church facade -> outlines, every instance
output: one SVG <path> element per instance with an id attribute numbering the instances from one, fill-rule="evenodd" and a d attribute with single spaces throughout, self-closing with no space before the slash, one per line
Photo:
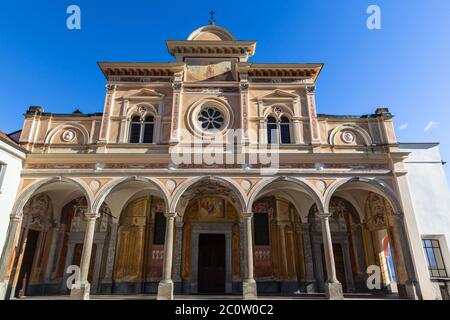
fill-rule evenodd
<path id="1" fill-rule="evenodd" d="M 339 116 L 316 113 L 315 84 L 322 68 L 322 64 L 280 64 L 252 63 L 247 60 L 255 54 L 256 42 L 238 40 L 227 30 L 212 24 L 197 29 L 185 40 L 167 41 L 167 49 L 176 61 L 167 63 L 102 62 L 98 63 L 107 81 L 103 113 L 85 114 L 77 110 L 71 114 L 50 113 L 37 106 L 27 109 L 19 144 L 28 151 L 14 205 L 9 215 L 10 219 L 0 265 L 0 293 L 2 298 L 38 295 L 70 295 L 74 298 L 86 299 L 93 294 L 156 294 L 159 299 L 173 299 L 174 295 L 210 293 L 242 295 L 243 299 L 254 299 L 263 294 L 292 296 L 297 294 L 324 293 L 328 299 L 341 299 L 348 293 L 396 295 L 411 299 L 436 299 L 414 213 L 404 162 L 408 154 L 400 149 L 394 132 L 393 117 L 387 108 L 379 108 L 372 114 L 360 116 Z M 373 287 L 367 285 L 371 271 L 380 279 L 380 285 Z"/>

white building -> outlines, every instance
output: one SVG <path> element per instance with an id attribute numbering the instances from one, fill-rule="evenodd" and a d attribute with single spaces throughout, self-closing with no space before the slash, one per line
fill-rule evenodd
<path id="1" fill-rule="evenodd" d="M 2 249 L 5 241 L 9 221 L 9 217 L 7 213 L 11 212 L 20 182 L 20 175 L 22 168 L 22 163 L 25 158 L 26 151 L 7 135 L 0 131 L 0 206 L 2 214 L 0 214 L 0 249 Z"/>
<path id="2" fill-rule="evenodd" d="M 401 151 L 411 152 L 404 164 L 408 172 L 407 177 L 417 223 L 429 265 L 431 278 L 440 285 L 443 298 L 448 298 L 450 286 L 450 193 L 443 167 L 443 161 L 441 160 L 438 143 L 409 143 L 400 145 Z"/>

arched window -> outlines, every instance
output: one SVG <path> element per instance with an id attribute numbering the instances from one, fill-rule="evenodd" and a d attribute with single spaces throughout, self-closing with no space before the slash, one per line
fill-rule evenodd
<path id="1" fill-rule="evenodd" d="M 144 124 L 143 143 L 153 143 L 154 122 L 154 118 L 153 116 L 149 116 L 145 118 Z"/>
<path id="2" fill-rule="evenodd" d="M 131 120 L 130 130 L 129 143 L 153 143 L 154 129 L 155 122 L 153 116 L 148 116 L 143 120 L 138 116 L 134 116 Z"/>
<path id="3" fill-rule="evenodd" d="M 272 116 L 267 117 L 267 140 L 268 144 L 279 144 L 277 143 L 286 144 L 291 144 L 290 129 L 290 122 L 288 118 L 283 116 L 278 120 Z"/>
<path id="4" fill-rule="evenodd" d="M 281 143 L 284 144 L 289 144 L 291 143 L 290 132 L 290 126 L 289 119 L 283 116 L 280 120 L 280 131 Z"/>
<path id="5" fill-rule="evenodd" d="M 130 136 L 130 140 L 129 138 L 130 143 L 139 143 L 140 141 L 141 121 L 139 116 L 136 116 L 132 118 L 131 123 Z"/>
<path id="6" fill-rule="evenodd" d="M 278 139 L 277 126 L 277 122 L 275 118 L 273 117 L 268 117 L 267 120 L 267 133 L 268 135 L 267 140 L 269 144 L 276 143 L 277 143 Z"/>

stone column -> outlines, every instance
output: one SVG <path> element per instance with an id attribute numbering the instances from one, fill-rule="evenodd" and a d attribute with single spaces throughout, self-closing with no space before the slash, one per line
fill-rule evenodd
<path id="1" fill-rule="evenodd" d="M 11 214 L 4 246 L 2 254 L 0 260 L 0 300 L 5 300 L 7 292 L 11 268 L 10 262 L 14 257 L 14 248 L 18 238 L 20 235 L 20 227 L 22 220 L 22 215 Z"/>
<path id="2" fill-rule="evenodd" d="M 174 234 L 174 224 L 176 213 L 165 212 L 166 222 L 166 229 L 165 238 L 164 255 L 163 278 L 160 282 L 158 288 L 157 300 L 173 300 L 173 296 L 174 286 L 172 279 L 172 266 L 173 256 Z"/>
<path id="3" fill-rule="evenodd" d="M 244 224 L 244 234 L 245 238 L 244 253 L 246 265 L 245 271 L 245 277 L 243 281 L 243 299 L 248 300 L 252 300 L 257 299 L 257 291 L 256 282 L 254 279 L 253 254 L 253 245 L 252 224 L 253 212 L 248 212 L 246 213 L 242 213 L 242 217 Z"/>
<path id="4" fill-rule="evenodd" d="M 313 260 L 312 247 L 310 233 L 310 223 L 303 223 L 303 241 L 304 249 L 305 271 L 305 285 L 307 293 L 312 293 L 317 292 L 316 284 L 316 280 L 314 274 L 314 265 Z"/>
<path id="5" fill-rule="evenodd" d="M 86 213 L 85 218 L 87 222 L 84 240 L 81 260 L 80 265 L 80 287 L 71 290 L 70 296 L 74 299 L 85 300 L 89 300 L 90 290 L 90 284 L 88 281 L 88 277 L 91 258 L 92 249 L 95 231 L 96 221 L 98 214 L 94 213 Z"/>
<path id="6" fill-rule="evenodd" d="M 319 214 L 321 221 L 322 233 L 324 248 L 324 254 L 327 273 L 328 277 L 325 284 L 326 298 L 332 300 L 339 300 L 343 299 L 343 293 L 342 286 L 337 279 L 336 274 L 334 257 L 331 234 L 329 224 L 329 220 L 330 214 L 327 212 Z"/>

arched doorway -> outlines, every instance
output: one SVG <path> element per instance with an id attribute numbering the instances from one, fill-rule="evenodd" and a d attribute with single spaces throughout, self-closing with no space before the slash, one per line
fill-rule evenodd
<path id="1" fill-rule="evenodd" d="M 183 219 L 183 242 L 182 281 L 190 287 L 190 293 L 233 293 L 233 281 L 238 281 L 240 274 L 240 249 L 239 216 L 236 209 L 227 197 L 216 195 L 207 195 L 193 198 L 187 206 Z"/>
<path id="2" fill-rule="evenodd" d="M 241 292 L 241 284 L 244 270 L 242 258 L 244 254 L 242 228 L 240 218 L 240 214 L 243 210 L 242 198 L 230 182 L 217 178 L 203 178 L 180 187 L 180 192 L 176 194 L 174 203 L 175 211 L 179 213 L 176 223 L 176 236 L 173 272 L 174 276 L 175 292 L 190 294 L 229 294 Z"/>
<path id="3" fill-rule="evenodd" d="M 303 292 L 317 292 L 317 283 L 314 272 L 314 265 L 309 226 L 307 220 L 309 210 L 314 203 L 322 203 L 317 193 L 304 181 L 300 179 L 284 177 L 280 177 L 272 179 L 268 179 L 256 186 L 250 198 L 250 202 L 254 216 L 255 256 L 254 260 L 255 276 L 259 293 L 274 294 L 295 294 Z"/>
<path id="4" fill-rule="evenodd" d="M 72 199 L 81 198 L 85 201 L 85 208 L 89 208 L 90 200 L 85 200 L 88 193 L 81 182 L 67 178 L 50 178 L 36 181 L 24 189 L 19 195 L 14 206 L 13 215 L 20 223 L 17 229 L 9 235 L 5 247 L 4 257 L 11 262 L 5 270 L 4 279 L 8 282 L 7 297 L 17 296 L 59 294 L 67 292 L 67 287 L 62 275 L 65 271 L 63 264 L 58 272 L 58 262 L 60 258 L 60 246 L 63 242 L 61 235 L 65 232 L 61 220 L 63 213 L 63 207 L 70 203 Z"/>
<path id="5" fill-rule="evenodd" d="M 395 195 L 387 185 L 378 181 L 359 178 L 355 178 L 347 180 L 343 180 L 329 188 L 325 203 L 330 203 L 330 199 L 337 197 L 348 199 L 358 210 L 362 219 L 361 229 L 364 252 L 364 261 L 366 267 L 375 265 L 379 267 L 381 272 L 380 280 L 382 293 L 390 294 L 394 293 L 406 298 L 417 299 L 417 293 L 414 283 L 416 278 L 403 217 L 399 204 Z M 375 293 L 381 290 L 368 288 L 366 284 L 363 289 Z"/>
<path id="6" fill-rule="evenodd" d="M 94 210 L 101 205 L 107 205 L 110 210 L 112 219 L 111 232 L 107 240 L 107 246 L 103 249 L 107 258 L 103 262 L 100 275 L 99 293 L 111 294 L 127 294 L 156 293 L 159 281 L 161 280 L 164 254 L 165 220 L 164 214 L 167 210 L 167 200 L 166 196 L 157 183 L 150 179 L 142 177 L 132 177 L 114 180 L 100 190 L 94 205 Z"/>
<path id="7" fill-rule="evenodd" d="M 54 215 L 52 202 L 50 197 L 44 193 L 39 193 L 31 198 L 24 207 L 23 212 L 24 216 L 23 221 L 22 233 L 20 243 L 20 255 L 18 256 L 17 263 L 19 267 L 16 281 L 15 296 L 20 297 L 39 294 L 43 289 L 42 285 L 44 274 L 43 268 L 48 258 L 49 242 L 49 234 L 51 234 L 52 224 Z"/>

